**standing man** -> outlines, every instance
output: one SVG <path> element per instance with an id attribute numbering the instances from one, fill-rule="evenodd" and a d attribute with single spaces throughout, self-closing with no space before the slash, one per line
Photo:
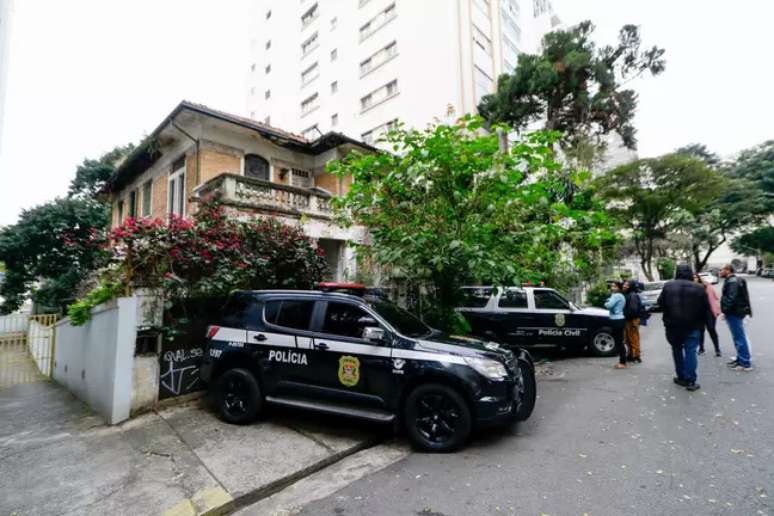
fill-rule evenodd
<path id="1" fill-rule="evenodd" d="M 632 362 L 641 363 L 640 350 L 640 337 L 639 333 L 640 319 L 640 315 L 642 311 L 642 304 L 634 282 L 628 280 L 623 283 L 623 292 L 626 299 L 624 310 L 625 321 L 624 338 L 628 348 L 628 361 Z"/>
<path id="2" fill-rule="evenodd" d="M 721 310 L 724 314 L 736 348 L 737 354 L 736 358 L 727 365 L 737 371 L 749 372 L 753 370 L 751 360 L 749 345 L 744 328 L 743 321 L 746 316 L 752 316 L 751 306 L 747 286 L 745 280 L 736 276 L 732 265 L 726 263 L 720 271 L 720 276 L 725 279 L 720 304 Z"/>
<path id="3" fill-rule="evenodd" d="M 709 302 L 704 288 L 692 281 L 693 274 L 690 264 L 679 264 L 676 269 L 675 279 L 666 283 L 663 288 L 658 300 L 658 305 L 663 308 L 663 320 L 667 340 L 672 348 L 676 374 L 674 382 L 690 391 L 697 391 L 700 387 L 697 381 L 697 353 L 701 331 L 705 323 L 705 316 L 709 308 Z"/>

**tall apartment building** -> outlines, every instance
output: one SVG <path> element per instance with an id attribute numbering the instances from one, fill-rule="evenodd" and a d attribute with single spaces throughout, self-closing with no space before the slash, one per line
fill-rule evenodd
<path id="1" fill-rule="evenodd" d="M 0 151 L 1 151 L 4 116 L 5 94 L 6 92 L 10 37 L 10 25 L 12 9 L 12 0 L 0 0 Z"/>
<path id="2" fill-rule="evenodd" d="M 495 90 L 497 76 L 515 68 L 519 52 L 535 52 L 543 34 L 560 23 L 547 0 L 252 0 L 250 18 L 250 45 L 247 87 L 247 112 L 251 118 L 302 134 L 311 140 L 328 131 L 338 131 L 371 144 L 382 131 L 398 120 L 410 127 L 422 128 L 434 121 L 473 112 L 482 96 Z"/>

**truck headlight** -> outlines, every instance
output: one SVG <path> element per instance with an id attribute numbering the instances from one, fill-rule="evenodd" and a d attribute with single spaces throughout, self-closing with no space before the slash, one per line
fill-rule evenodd
<path id="1" fill-rule="evenodd" d="M 474 357 L 465 357 L 464 359 L 467 365 L 475 370 L 484 377 L 491 380 L 501 380 L 506 377 L 507 377 L 508 373 L 505 367 L 502 363 L 491 359 Z"/>

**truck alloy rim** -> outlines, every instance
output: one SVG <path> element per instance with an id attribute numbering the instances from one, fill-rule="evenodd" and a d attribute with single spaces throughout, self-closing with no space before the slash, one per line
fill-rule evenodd
<path id="1" fill-rule="evenodd" d="M 425 439 L 431 442 L 439 444 L 444 443 L 449 440 L 455 435 L 460 416 L 459 408 L 454 401 L 442 394 L 432 393 L 428 393 L 417 400 L 417 410 L 416 425 L 419 432 Z"/>
<path id="2" fill-rule="evenodd" d="M 233 415 L 244 414 L 247 410 L 246 406 L 249 396 L 246 383 L 240 379 L 231 379 L 226 384 L 224 392 L 224 400 L 225 408 L 228 413 Z"/>
<path id="3" fill-rule="evenodd" d="M 599 351 L 603 352 L 607 352 L 615 348 L 615 341 L 611 334 L 605 333 L 598 333 L 594 338 L 594 345 Z"/>

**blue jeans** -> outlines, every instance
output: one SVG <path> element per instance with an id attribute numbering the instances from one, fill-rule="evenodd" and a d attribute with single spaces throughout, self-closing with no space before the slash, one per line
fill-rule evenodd
<path id="1" fill-rule="evenodd" d="M 695 383 L 697 379 L 697 353 L 701 333 L 698 329 L 688 332 L 669 332 L 667 336 L 672 348 L 674 362 L 677 377 L 690 383 Z"/>
<path id="2" fill-rule="evenodd" d="M 737 353 L 737 363 L 744 367 L 751 367 L 751 359 L 748 340 L 747 339 L 743 323 L 743 318 L 732 315 L 726 315 L 727 323 L 732 336 Z"/>

